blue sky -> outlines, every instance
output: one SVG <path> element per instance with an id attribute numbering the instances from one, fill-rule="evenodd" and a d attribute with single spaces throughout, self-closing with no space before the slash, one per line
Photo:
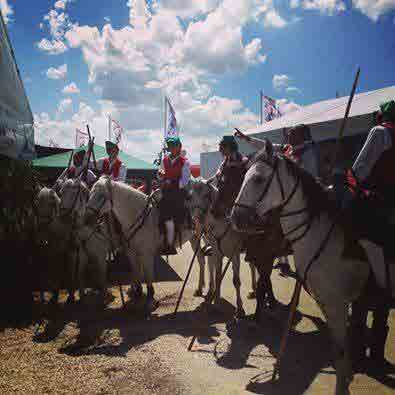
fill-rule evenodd
<path id="1" fill-rule="evenodd" d="M 265 94 L 278 100 L 283 111 L 297 110 L 298 106 L 334 97 L 337 91 L 342 95 L 348 95 L 356 68 L 360 64 L 362 72 L 358 91 L 372 90 L 395 84 L 394 62 L 395 58 L 395 0 L 243 0 L 149 0 L 47 0 L 0 0 L 0 5 L 8 21 L 8 29 L 35 118 L 37 140 L 45 145 L 51 139 L 61 145 L 72 146 L 76 127 L 83 128 L 88 121 L 99 143 L 106 138 L 107 113 L 118 120 L 124 128 L 123 149 L 148 160 L 152 159 L 160 147 L 163 123 L 163 98 L 166 93 L 171 98 L 179 120 L 186 149 L 195 162 L 204 143 L 212 145 L 233 126 L 254 126 L 258 121 L 258 91 L 263 88 Z"/>

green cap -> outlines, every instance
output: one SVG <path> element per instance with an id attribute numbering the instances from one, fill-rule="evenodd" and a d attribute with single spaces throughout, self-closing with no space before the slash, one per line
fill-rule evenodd
<path id="1" fill-rule="evenodd" d="M 166 137 L 166 142 L 167 146 L 181 146 L 181 141 L 179 137 L 168 137 L 167 139 Z"/>
<path id="2" fill-rule="evenodd" d="M 114 142 L 107 140 L 105 143 L 106 148 L 110 148 L 108 149 L 114 148 L 118 148 L 117 144 L 114 143 Z"/>
<path id="3" fill-rule="evenodd" d="M 395 121 L 395 101 L 393 100 L 380 104 L 380 111 L 382 115 L 382 120 L 385 121 Z"/>

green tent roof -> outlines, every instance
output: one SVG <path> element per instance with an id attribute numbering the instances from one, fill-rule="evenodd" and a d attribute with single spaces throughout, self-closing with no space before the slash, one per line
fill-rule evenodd
<path id="1" fill-rule="evenodd" d="M 39 158 L 32 161 L 34 167 L 43 167 L 62 168 L 66 168 L 68 165 L 71 152 L 62 153 L 45 157 Z M 155 166 L 149 163 L 125 153 L 121 151 L 119 153 L 119 157 L 127 168 L 127 169 L 150 170 L 154 170 L 157 168 Z M 107 156 L 105 148 L 101 146 L 94 144 L 94 151 L 96 160 L 103 157 Z M 81 149 L 87 150 L 87 145 L 73 151 L 75 152 Z"/>

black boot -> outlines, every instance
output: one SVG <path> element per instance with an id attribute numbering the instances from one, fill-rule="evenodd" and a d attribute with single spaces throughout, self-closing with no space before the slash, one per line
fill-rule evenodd
<path id="1" fill-rule="evenodd" d="M 160 250 L 159 255 L 166 256 L 177 255 L 177 251 L 175 247 L 170 245 L 166 243 L 162 249 Z"/>
<path id="2" fill-rule="evenodd" d="M 372 332 L 372 339 L 370 349 L 370 361 L 369 365 L 371 371 L 377 374 L 382 374 L 384 375 L 390 371 L 394 372 L 395 368 L 392 364 L 385 359 L 385 347 L 389 329 L 388 326 L 386 326 L 380 330 L 382 331 L 374 330 Z"/>

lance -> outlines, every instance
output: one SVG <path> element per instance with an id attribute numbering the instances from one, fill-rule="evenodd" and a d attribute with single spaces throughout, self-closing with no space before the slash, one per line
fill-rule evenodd
<path id="1" fill-rule="evenodd" d="M 66 171 L 63 171 L 59 177 L 57 179 L 54 184 L 54 188 L 56 186 L 60 179 L 63 175 L 67 174 L 67 172 L 70 168 L 73 157 L 74 151 L 72 148 L 70 155 Z"/>
<path id="2" fill-rule="evenodd" d="M 95 156 L 94 148 L 92 146 L 92 154 L 94 165 L 95 170 L 98 172 L 97 164 Z M 89 139 L 89 142 L 91 142 L 91 140 L 92 140 L 89 126 L 87 123 L 86 127 L 87 125 L 87 131 Z M 88 165 L 89 167 L 89 163 L 88 161 Z"/>
<path id="3" fill-rule="evenodd" d="M 335 172 L 340 170 L 339 167 L 341 166 L 340 161 L 344 159 L 344 153 L 341 149 L 341 144 L 349 115 L 350 110 L 351 106 L 355 93 L 359 78 L 360 72 L 360 66 L 358 69 L 354 81 L 347 105 L 345 114 L 340 128 L 338 137 L 336 142 L 335 151 L 334 155 L 333 168 L 335 168 Z"/>

